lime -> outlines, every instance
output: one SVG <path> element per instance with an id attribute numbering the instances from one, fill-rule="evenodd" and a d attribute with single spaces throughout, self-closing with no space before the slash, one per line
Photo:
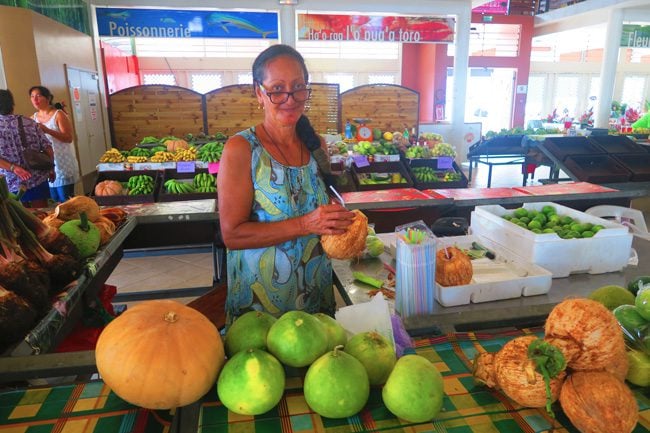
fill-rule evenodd
<path id="1" fill-rule="evenodd" d="M 524 217 L 528 215 L 528 211 L 524 208 L 518 208 L 514 210 L 514 216 L 515 216 L 519 218 Z"/>
<path id="2" fill-rule="evenodd" d="M 549 220 L 550 221 L 546 222 L 544 226 L 547 228 L 552 228 L 556 226 L 557 226 L 557 221 Z"/>
<path id="3" fill-rule="evenodd" d="M 580 223 L 575 223 L 570 226 L 571 231 L 576 231 L 574 232 L 580 233 L 584 231 L 585 229 L 584 225 Z"/>
<path id="4" fill-rule="evenodd" d="M 542 211 L 544 214 L 555 213 L 556 211 L 554 207 L 550 205 L 546 205 L 542 207 Z"/>
<path id="5" fill-rule="evenodd" d="M 610 310 L 613 310 L 621 305 L 629 305 L 631 308 L 634 301 L 634 296 L 624 287 L 616 285 L 607 285 L 599 288 L 590 293 L 588 297 L 593 300 L 598 301 Z"/>
<path id="6" fill-rule="evenodd" d="M 567 239 L 574 238 L 578 238 L 580 237 L 580 233 L 572 230 L 570 230 L 565 234 L 565 238 Z"/>
<path id="7" fill-rule="evenodd" d="M 555 231 L 551 228 L 544 228 L 542 231 L 542 233 L 555 233 Z"/>
<path id="8" fill-rule="evenodd" d="M 627 352 L 629 364 L 629 369 L 626 378 L 626 380 L 633 384 L 640 386 L 645 387 L 650 385 L 650 358 L 646 353 L 635 350 L 631 350 Z"/>
<path id="9" fill-rule="evenodd" d="M 515 224 L 516 224 L 520 221 L 519 218 L 515 217 L 512 217 L 509 221 Z"/>
<path id="10" fill-rule="evenodd" d="M 638 312 L 634 305 L 623 304 L 613 309 L 613 313 L 620 325 L 626 329 L 633 336 L 637 335 L 636 330 L 648 324 L 648 323 Z"/>
<path id="11" fill-rule="evenodd" d="M 527 228 L 526 229 L 528 228 L 526 223 L 525 223 L 521 221 L 520 221 L 516 224 L 519 226 L 523 228 Z"/>
<path id="12" fill-rule="evenodd" d="M 549 221 L 559 222 L 561 221 L 561 217 L 556 214 L 549 214 L 548 217 Z"/>
<path id="13" fill-rule="evenodd" d="M 582 238 L 590 238 L 594 236 L 595 234 L 594 232 L 589 230 L 586 230 L 581 233 Z"/>
<path id="14" fill-rule="evenodd" d="M 532 220 L 529 217 L 525 216 L 524 217 L 520 217 L 519 220 L 519 221 L 524 223 L 527 224 Z"/>
<path id="15" fill-rule="evenodd" d="M 589 223 L 583 223 L 583 225 L 585 228 L 585 230 L 587 230 L 591 231 L 594 225 L 595 224 Z"/>
<path id="16" fill-rule="evenodd" d="M 511 220 L 513 217 L 512 216 L 508 214 L 504 214 L 503 216 L 502 214 L 502 218 L 506 220 Z"/>
<path id="17" fill-rule="evenodd" d="M 542 224 L 537 220 L 531 220 L 527 225 L 529 229 L 540 229 L 542 228 Z"/>
<path id="18" fill-rule="evenodd" d="M 559 233 L 565 231 L 562 226 L 557 225 L 552 227 L 551 227 L 554 232 Z"/>
<path id="19" fill-rule="evenodd" d="M 547 221 L 547 217 L 542 213 L 540 213 L 533 217 L 533 219 L 539 221 L 543 224 L 545 224 Z"/>
<path id="20" fill-rule="evenodd" d="M 530 210 L 528 213 L 528 217 L 532 219 L 533 219 L 540 213 L 536 210 Z"/>
<path id="21" fill-rule="evenodd" d="M 542 230 L 538 228 L 532 228 L 531 230 L 533 233 L 540 234 L 542 233 Z"/>
<path id="22" fill-rule="evenodd" d="M 595 233 L 596 233 L 602 229 L 606 228 L 605 227 L 597 224 L 598 225 L 592 225 L 594 226 L 590 229 Z"/>
<path id="23" fill-rule="evenodd" d="M 645 320 L 650 320 L 650 290 L 642 290 L 637 293 L 635 300 L 635 305 L 638 312 Z"/>
<path id="24" fill-rule="evenodd" d="M 562 216 L 561 215 L 560 220 L 563 225 L 570 225 L 575 221 L 569 216 Z"/>

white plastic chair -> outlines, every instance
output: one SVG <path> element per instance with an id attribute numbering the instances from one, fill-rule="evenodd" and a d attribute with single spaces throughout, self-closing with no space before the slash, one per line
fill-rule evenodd
<path id="1" fill-rule="evenodd" d="M 585 213 L 598 217 L 606 219 L 612 219 L 619 223 L 628 227 L 633 235 L 646 240 L 650 240 L 650 234 L 648 231 L 643 214 L 641 211 L 635 209 L 618 206 L 606 205 L 600 205 L 589 208 L 585 212 Z"/>

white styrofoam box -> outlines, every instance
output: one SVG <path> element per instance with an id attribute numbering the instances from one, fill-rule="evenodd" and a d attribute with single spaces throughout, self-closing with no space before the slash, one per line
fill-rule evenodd
<path id="1" fill-rule="evenodd" d="M 526 261 L 534 263 L 550 271 L 554 278 L 565 277 L 573 273 L 585 273 L 596 274 L 619 271 L 627 265 L 631 254 L 632 235 L 626 226 L 551 202 L 525 203 L 523 208 L 540 211 L 545 205 L 554 206 L 558 215 L 563 216 L 567 215 L 583 223 L 599 224 L 605 227 L 599 231 L 591 238 L 563 239 L 554 233 L 537 234 L 502 218 L 504 214 L 513 212 L 498 205 L 477 206 L 471 215 L 470 232 L 491 240 L 500 246 L 516 254 Z"/>
<path id="2" fill-rule="evenodd" d="M 99 172 L 104 171 L 121 171 L 125 170 L 125 166 L 124 163 L 98 163 L 97 165 L 97 169 Z"/>
<path id="3" fill-rule="evenodd" d="M 482 258 L 472 260 L 473 274 L 472 280 L 468 285 L 454 286 L 442 286 L 437 283 L 435 296 L 438 303 L 447 307 L 498 300 L 537 295 L 548 293 L 552 282 L 552 274 L 547 270 L 532 263 L 525 262 L 512 253 L 504 249 L 490 240 L 476 235 L 447 237 L 438 238 L 440 248 L 447 246 L 456 246 L 462 249 L 471 249 L 474 241 L 487 248 L 495 254 L 495 259 Z"/>
<path id="4" fill-rule="evenodd" d="M 374 157 L 374 161 L 379 162 L 396 162 L 400 161 L 400 155 L 388 155 L 376 154 L 372 157 Z"/>

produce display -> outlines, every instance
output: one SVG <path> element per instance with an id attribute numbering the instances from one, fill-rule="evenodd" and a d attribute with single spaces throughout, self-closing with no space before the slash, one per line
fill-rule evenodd
<path id="1" fill-rule="evenodd" d="M 338 235 L 325 235 L 321 236 L 321 244 L 325 253 L 331 258 L 340 259 L 349 259 L 357 257 L 361 255 L 365 249 L 368 230 L 367 218 L 361 211 L 354 210 L 355 215 L 352 224 L 349 225 L 345 233 Z"/>
<path id="2" fill-rule="evenodd" d="M 127 195 L 132 195 L 153 194 L 155 185 L 153 177 L 148 175 L 135 175 L 130 177 L 126 183 Z"/>
<path id="3" fill-rule="evenodd" d="M 545 407 L 550 415 L 554 416 L 550 403 L 559 399 L 562 409 L 573 425 L 583 433 L 614 431 L 628 433 L 634 429 L 638 419 L 638 407 L 630 389 L 624 383 L 628 370 L 623 334 L 614 314 L 599 302 L 591 299 L 566 299 L 552 309 L 546 321 L 543 340 L 533 336 L 519 337 L 510 341 L 495 353 L 481 352 L 475 360 L 473 374 L 478 381 L 490 387 L 498 389 L 520 405 L 531 407 Z"/>
<path id="4" fill-rule="evenodd" d="M 164 186 L 167 193 L 172 194 L 203 193 L 217 193 L 216 177 L 208 172 L 203 172 L 201 173 L 197 173 L 193 178 L 186 181 L 179 179 L 172 178 L 165 181 Z"/>
<path id="5" fill-rule="evenodd" d="M 212 142 L 208 142 L 201 146 L 198 152 L 198 159 L 205 162 L 215 162 L 220 161 L 224 146 L 224 142 L 218 142 L 214 141 Z"/>
<path id="6" fill-rule="evenodd" d="M 516 209 L 511 213 L 504 214 L 502 218 L 521 227 L 538 234 L 545 233 L 556 233 L 561 239 L 586 238 L 593 237 L 598 231 L 604 228 L 601 224 L 583 223 L 567 215 L 557 215 L 555 207 L 548 205 L 543 207 L 541 211 L 527 209 L 522 207 Z"/>
<path id="7" fill-rule="evenodd" d="M 357 333 L 348 339 L 344 328 L 333 318 L 320 313 L 311 314 L 301 311 L 288 311 L 277 319 L 267 313 L 249 312 L 242 315 L 229 327 L 225 337 L 227 352 L 235 352 L 227 360 L 217 380 L 218 397 L 225 407 L 236 414 L 251 415 L 265 413 L 279 403 L 285 386 L 284 366 L 306 368 L 303 384 L 305 400 L 311 409 L 323 417 L 344 418 L 357 414 L 367 403 L 371 387 L 384 385 L 382 397 L 387 408 L 397 416 L 412 422 L 432 421 L 441 409 L 444 393 L 441 375 L 429 360 L 419 355 L 407 355 L 397 359 L 393 343 L 375 331 Z"/>
<path id="8" fill-rule="evenodd" d="M 386 184 L 394 184 L 407 183 L 407 180 L 398 172 L 388 172 L 384 173 L 378 172 L 371 173 L 358 173 L 359 184 L 363 185 Z"/>
<path id="9" fill-rule="evenodd" d="M 447 170 L 437 170 L 430 167 L 423 166 L 421 167 L 412 167 L 411 170 L 415 178 L 419 182 L 449 182 L 458 181 L 462 179 L 462 175 L 453 169 Z"/>
<path id="10" fill-rule="evenodd" d="M 381 139 L 380 141 L 360 141 L 352 146 L 352 150 L 357 154 L 369 156 L 374 155 L 399 155 L 399 149 L 394 145 L 392 141 L 385 140 Z"/>
<path id="11" fill-rule="evenodd" d="M 60 293 L 78 277 L 83 267 L 84 259 L 93 255 L 104 238 L 108 239 L 125 217 L 124 212 L 112 209 L 100 210 L 94 200 L 84 196 L 76 196 L 57 206 L 51 214 L 42 213 L 42 220 L 9 194 L 5 178 L 0 176 L 0 354 L 22 339 L 37 322 L 50 311 L 54 297 Z"/>

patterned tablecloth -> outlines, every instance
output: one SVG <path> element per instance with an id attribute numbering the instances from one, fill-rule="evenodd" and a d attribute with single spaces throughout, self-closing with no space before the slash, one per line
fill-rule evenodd
<path id="1" fill-rule="evenodd" d="M 302 377 L 292 377 L 287 380 L 285 393 L 279 405 L 265 414 L 253 417 L 236 415 L 219 403 L 214 389 L 207 394 L 200 406 L 198 428 L 191 430 L 203 433 L 323 432 L 334 433 L 356 432 L 517 433 L 553 432 L 558 433 L 576 432 L 557 403 L 553 407 L 557 419 L 550 418 L 543 409 L 532 409 L 519 406 L 497 392 L 475 384 L 471 374 L 471 361 L 479 351 L 495 352 L 507 341 L 519 335 L 534 333 L 541 336 L 540 329 L 491 334 L 461 333 L 415 340 L 415 348 L 410 350 L 431 360 L 443 375 L 446 394 L 442 410 L 433 422 L 414 424 L 396 418 L 383 406 L 380 388 L 372 389 L 369 401 L 359 414 L 345 419 L 330 419 L 321 417 L 309 409 L 302 393 Z M 0 432 L 25 433 L 63 433 L 118 432 L 151 433 L 169 431 L 173 416 L 171 411 L 149 411 L 132 406 L 118 398 L 100 381 L 75 385 L 5 391 L 0 393 Z M 633 388 L 640 408 L 640 420 L 633 433 L 647 432 L 650 427 L 650 389 Z"/>

